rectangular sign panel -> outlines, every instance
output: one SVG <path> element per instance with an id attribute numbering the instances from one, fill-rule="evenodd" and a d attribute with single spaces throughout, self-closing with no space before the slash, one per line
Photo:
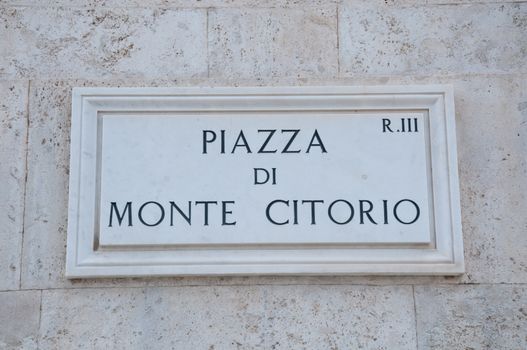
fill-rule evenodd
<path id="1" fill-rule="evenodd" d="M 68 277 L 235 274 L 459 274 L 463 267 L 452 89 L 446 86 L 378 87 L 202 88 L 77 88 L 73 94 L 67 272 Z"/>

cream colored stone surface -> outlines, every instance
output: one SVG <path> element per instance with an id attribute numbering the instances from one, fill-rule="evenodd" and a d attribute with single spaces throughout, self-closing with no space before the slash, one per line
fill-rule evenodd
<path id="1" fill-rule="evenodd" d="M 476 285 L 472 286 L 415 286 L 415 292 L 417 319 L 417 328 L 419 349 L 524 349 L 527 341 L 527 290 L 526 286 L 508 285 Z"/>
<path id="2" fill-rule="evenodd" d="M 34 83 L 30 92 L 30 128 L 28 144 L 28 172 L 25 223 L 25 241 L 22 257 L 22 288 L 50 287 L 54 285 L 53 281 L 63 275 L 65 238 L 67 221 L 67 197 L 68 183 L 65 179 L 68 175 L 69 167 L 69 116 L 68 107 L 71 103 L 71 98 L 60 84 L 47 84 L 43 86 L 38 83 Z"/>
<path id="3" fill-rule="evenodd" d="M 276 7 L 284 8 L 297 7 L 302 7 L 306 5 L 318 5 L 337 4 L 340 0 L 48 0 L 35 1 L 27 0 L 2 0 L 1 4 L 5 4 L 10 6 L 47 7 L 90 7 L 127 8 L 140 7 L 149 8 L 153 7 L 162 8 L 217 8 L 254 7 L 265 7 L 269 8 Z M 420 1 L 418 0 L 404 0 L 407 1 Z"/>
<path id="4" fill-rule="evenodd" d="M 442 5 L 427 5 L 425 1 L 319 1 L 273 0 L 191 1 L 179 0 L 117 1 L 65 0 L 57 2 L 0 1 L 0 79 L 27 79 L 0 83 L 0 173 L 1 185 L 0 290 L 22 289 L 0 293 L 0 349 L 43 349 L 109 348 L 248 349 L 356 348 L 375 349 L 527 349 L 526 321 L 527 251 L 527 37 L 526 2 L 454 0 L 439 1 Z M 458 277 L 329 277 L 217 277 L 69 280 L 64 278 L 71 88 L 77 86 L 238 86 L 402 84 L 447 83 L 454 84 L 466 273 Z M 24 208 L 25 130 L 29 110 L 27 185 Z"/>
<path id="5" fill-rule="evenodd" d="M 4 39 L 0 42 L 0 77 L 57 78 L 73 78 L 148 77 L 152 78 L 169 77 L 185 77 L 206 76 L 207 72 L 206 12 L 202 9 L 170 9 L 166 10 L 133 8 L 129 9 L 92 9 L 11 7 L 0 9 L 1 34 Z"/>
<path id="6" fill-rule="evenodd" d="M 437 5 L 453 4 L 457 5 L 459 4 L 492 3 L 515 3 L 524 2 L 524 0 L 494 0 L 496 1 L 488 0 L 425 0 L 426 5 L 427 4 L 439 4 Z M 395 2 L 395 0 L 390 1 Z"/>
<path id="7" fill-rule="evenodd" d="M 149 324 L 149 320 L 144 317 L 145 305 L 145 291 L 137 288 L 132 289 L 72 290 L 68 291 L 60 290 L 43 291 L 42 302 L 40 337 L 40 347 L 46 349 L 141 349 L 146 345 L 141 340 L 144 335 Z M 158 327 L 164 327 L 160 323 Z"/>
<path id="8" fill-rule="evenodd" d="M 16 0 L 3 0 L 0 4 L 12 6 L 39 7 L 107 7 L 114 8 L 137 7 L 182 8 L 180 7 L 207 8 L 213 7 L 218 8 L 253 7 L 281 8 L 300 7 L 307 5 L 316 5 L 339 4 L 342 0 L 50 0 L 46 1 Z M 417 6 L 453 4 L 496 3 L 504 3 L 523 2 L 526 0 L 417 0 L 370 0 L 369 2 L 381 7 L 384 6 Z"/>
<path id="9" fill-rule="evenodd" d="M 190 349 L 231 349 L 354 348 L 368 348 L 372 343 L 377 348 L 389 348 L 408 349 L 415 348 L 412 287 L 332 286 L 235 286 L 207 287 L 145 288 L 120 289 L 116 288 L 44 291 L 40 340 L 42 348 L 92 348 L 135 349 L 150 348 L 154 339 L 157 348 Z M 371 309 L 365 314 L 361 311 L 367 308 Z M 92 322 L 95 318 L 105 322 Z"/>
<path id="10" fill-rule="evenodd" d="M 412 291 L 410 286 L 385 286 L 381 287 L 365 286 L 276 286 L 265 291 L 268 301 L 266 307 L 271 315 L 268 319 L 270 323 L 266 328 L 272 341 L 264 348 L 289 349 L 300 349 L 305 348 L 324 349 L 413 349 L 416 345 L 415 338 Z"/>
<path id="11" fill-rule="evenodd" d="M 527 72 L 527 4 L 482 4 L 447 6 L 378 7 L 365 1 L 350 1 L 343 2 L 339 9 L 339 22 L 340 70 L 343 75 L 392 74 L 411 73 L 415 74 L 454 73 L 486 73 Z"/>
<path id="12" fill-rule="evenodd" d="M 0 290 L 19 289 L 20 267 L 20 255 L 22 246 L 26 168 L 27 114 L 28 92 L 28 83 L 24 81 L 0 81 L 0 140 Z"/>
<path id="13" fill-rule="evenodd" d="M 10 291 L 6 292 L 0 292 L 0 349 L 10 350 L 19 349 L 27 350 L 38 349 L 38 333 L 40 322 L 41 291 Z"/>
<path id="14" fill-rule="evenodd" d="M 336 25 L 336 6 L 312 7 L 307 6 L 301 9 L 214 9 L 209 11 L 209 73 L 211 77 L 229 78 L 234 79 L 248 77 L 262 79 L 270 77 L 335 77 L 337 73 L 337 40 Z"/>
<path id="15" fill-rule="evenodd" d="M 458 124 L 457 128 L 458 154 L 462 200 L 463 229 L 465 246 L 466 274 L 463 278 L 464 282 L 489 283 L 527 283 L 527 215 L 521 214 L 527 212 L 527 74 L 518 76 L 484 77 L 473 78 L 456 85 Z"/>

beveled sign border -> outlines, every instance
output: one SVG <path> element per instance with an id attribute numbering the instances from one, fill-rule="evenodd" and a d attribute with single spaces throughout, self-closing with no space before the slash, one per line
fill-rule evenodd
<path id="1" fill-rule="evenodd" d="M 346 86 L 227 88 L 74 88 L 72 102 L 71 147 L 66 276 L 70 278 L 99 277 L 189 275 L 248 275 L 257 274 L 276 275 L 280 274 L 297 275 L 345 274 L 380 275 L 453 275 L 463 273 L 464 267 L 459 195 L 453 90 L 450 85 L 417 85 L 413 86 L 387 86 L 353 87 Z M 301 112 L 326 111 L 400 111 L 417 110 L 427 112 L 429 123 L 429 136 L 434 230 L 430 244 L 403 247 L 372 244 L 333 246 L 325 244 L 223 245 L 198 247 L 175 246 L 159 247 L 138 246 L 107 249 L 99 247 L 97 229 L 97 204 L 100 190 L 98 183 L 98 160 L 100 156 L 100 116 L 106 113 L 139 113 L 225 112 L 234 111 L 271 113 L 289 111 Z"/>

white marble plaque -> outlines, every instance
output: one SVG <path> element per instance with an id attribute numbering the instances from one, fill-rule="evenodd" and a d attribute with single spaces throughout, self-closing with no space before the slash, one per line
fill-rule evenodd
<path id="1" fill-rule="evenodd" d="M 202 88 L 76 88 L 73 93 L 67 272 L 68 277 L 231 274 L 457 274 L 463 271 L 453 100 L 449 86 L 387 86 L 380 87 Z"/>

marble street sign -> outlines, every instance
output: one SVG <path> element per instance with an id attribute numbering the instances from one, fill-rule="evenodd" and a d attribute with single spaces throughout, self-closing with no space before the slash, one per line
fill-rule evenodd
<path id="1" fill-rule="evenodd" d="M 241 274 L 458 274 L 463 271 L 463 265 L 452 88 L 447 86 L 326 87 L 244 88 L 75 88 L 73 94 L 67 277 Z"/>

